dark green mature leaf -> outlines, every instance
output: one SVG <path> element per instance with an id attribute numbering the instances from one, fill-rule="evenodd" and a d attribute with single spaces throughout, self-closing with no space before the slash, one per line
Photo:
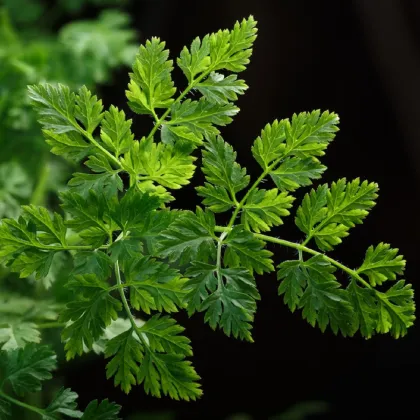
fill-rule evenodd
<path id="1" fill-rule="evenodd" d="M 72 219 L 68 220 L 66 224 L 76 231 L 80 232 L 87 229 L 97 228 L 106 234 L 108 234 L 113 230 L 114 226 L 111 216 L 112 203 L 102 194 L 97 194 L 93 191 L 90 191 L 89 195 L 85 197 L 71 190 L 60 193 L 63 209 L 72 215 Z"/>
<path id="2" fill-rule="evenodd" d="M 379 320 L 376 329 L 378 333 L 386 333 L 390 332 L 394 338 L 399 338 L 405 336 L 409 327 L 413 325 L 415 318 L 415 314 L 414 293 L 411 284 L 405 284 L 405 280 L 400 280 L 384 293 L 377 292 L 379 308 Z"/>
<path id="3" fill-rule="evenodd" d="M 44 129 L 43 132 L 46 142 L 51 148 L 51 153 L 61 156 L 70 161 L 78 163 L 92 152 L 93 148 L 93 145 L 84 140 L 80 133 L 75 131 L 71 131 L 64 133 L 56 133 L 56 131 Z"/>
<path id="4" fill-rule="evenodd" d="M 365 260 L 362 265 L 356 272 L 368 276 L 370 284 L 373 286 L 380 285 L 388 280 L 395 280 L 397 276 L 402 274 L 405 268 L 406 261 L 402 255 L 397 255 L 399 250 L 390 248 L 389 244 L 380 243 L 376 247 L 370 246 L 366 252 Z"/>
<path id="5" fill-rule="evenodd" d="M 93 274 L 99 278 L 106 280 L 111 275 L 112 260 L 106 253 L 99 250 L 93 251 L 81 251 L 77 252 L 74 256 L 74 269 L 71 275 L 86 274 Z"/>
<path id="6" fill-rule="evenodd" d="M 213 213 L 203 210 L 197 206 L 196 214 L 189 212 L 184 212 L 184 215 L 171 224 L 168 229 L 164 230 L 159 237 L 158 248 L 159 255 L 163 257 L 168 257 L 171 262 L 179 261 L 179 264 L 182 265 L 194 260 L 198 259 L 205 262 L 216 257 L 216 251 L 215 242 L 216 238 L 214 234 L 215 221 Z"/>
<path id="7" fill-rule="evenodd" d="M 279 295 L 284 295 L 284 303 L 288 305 L 289 308 L 293 313 L 299 305 L 300 300 L 304 292 L 304 288 L 307 286 L 306 275 L 302 267 L 302 262 L 298 260 L 290 260 L 282 262 L 278 267 L 277 278 L 281 282 L 278 291 Z"/>
<path id="8" fill-rule="evenodd" d="M 211 136 L 205 144 L 205 150 L 203 150 L 203 165 L 202 169 L 207 181 L 211 184 L 225 188 L 233 197 L 235 193 L 244 189 L 249 183 L 250 177 L 246 173 L 246 169 L 241 167 L 236 161 L 236 153 L 230 145 L 223 140 L 221 136 Z"/>
<path id="9" fill-rule="evenodd" d="M 265 171 L 271 171 L 283 159 L 289 156 L 295 156 L 301 159 L 324 155 L 324 151 L 335 136 L 339 119 L 336 114 L 325 111 L 321 114 L 319 110 L 308 113 L 304 112 L 299 114 L 294 114 L 291 122 L 287 119 L 279 121 L 275 120 L 272 125 L 268 124 L 261 132 L 261 136 L 256 139 L 252 148 L 252 153 L 257 161 Z"/>
<path id="10" fill-rule="evenodd" d="M 57 134 L 66 133 L 70 131 L 78 131 L 77 127 L 78 125 L 75 116 L 76 96 L 68 87 L 61 84 L 54 85 L 48 84 L 40 84 L 28 87 L 29 93 L 29 97 L 32 101 L 35 108 L 40 118 L 39 120 L 45 129 L 49 130 Z"/>
<path id="11" fill-rule="evenodd" d="M 52 217 L 46 208 L 30 205 L 24 205 L 22 208 L 24 217 L 29 220 L 35 225 L 38 232 L 43 232 L 42 237 L 43 242 L 48 244 L 59 243 L 65 246 L 66 242 L 66 228 L 62 216 L 55 212 Z"/>
<path id="12" fill-rule="evenodd" d="M 82 355 L 84 346 L 91 350 L 94 342 L 101 337 L 106 327 L 110 325 L 112 321 L 118 319 L 118 313 L 122 308 L 121 302 L 112 297 L 109 293 L 109 287 L 107 283 L 92 274 L 74 276 L 67 286 L 79 294 L 78 299 L 68 304 L 66 310 L 61 314 L 60 318 L 61 322 L 73 321 L 66 326 L 62 332 L 62 339 L 66 342 L 65 347 L 68 361 L 78 355 Z"/>
<path id="13" fill-rule="evenodd" d="M 300 187 L 311 185 L 313 179 L 319 179 L 322 175 L 326 168 L 325 166 L 321 164 L 316 158 L 312 157 L 304 159 L 297 157 L 286 158 L 275 170 L 270 171 L 270 176 L 278 188 L 282 191 L 294 191 Z"/>
<path id="14" fill-rule="evenodd" d="M 307 234 L 307 240 L 314 238 L 319 248 L 323 250 L 331 250 L 336 245 L 342 242 L 342 238 L 349 235 L 348 230 L 356 225 L 361 223 L 375 204 L 375 200 L 377 196 L 378 187 L 376 183 L 360 182 L 359 178 L 349 182 L 344 178 L 332 183 L 330 190 L 325 184 L 305 195 L 302 204 L 297 211 L 296 224 L 303 232 Z"/>
<path id="15" fill-rule="evenodd" d="M 95 400 L 91 401 L 86 408 L 80 420 L 117 420 L 121 419 L 118 416 L 121 409 L 121 406 L 113 402 L 109 402 L 107 398 L 99 403 Z"/>
<path id="16" fill-rule="evenodd" d="M 136 385 L 136 376 L 139 370 L 139 363 L 141 363 L 144 357 L 143 345 L 139 342 L 137 337 L 133 333 L 133 329 L 130 329 L 125 332 L 108 341 L 106 346 L 105 355 L 106 359 L 112 357 L 106 366 L 108 379 L 114 376 L 114 385 L 116 386 L 120 385 L 122 390 L 128 394 L 130 391 L 133 385 Z"/>
<path id="17" fill-rule="evenodd" d="M 188 292 L 187 299 L 189 316 L 196 311 L 206 311 L 205 320 L 214 330 L 218 325 L 229 336 L 231 335 L 253 342 L 251 334 L 252 323 L 256 309 L 256 302 L 260 297 L 256 287 L 255 280 L 246 268 L 223 268 L 219 269 L 213 265 L 195 261 L 188 269 L 185 275 L 191 278 L 185 285 Z"/>
<path id="18" fill-rule="evenodd" d="M 0 397 L 0 417 L 1 419 L 8 418 L 10 415 L 11 417 L 11 404 L 6 400 Z"/>
<path id="19" fill-rule="evenodd" d="M 159 207 L 161 203 L 160 197 L 147 193 L 143 193 L 134 187 L 127 190 L 113 214 L 113 218 L 125 233 L 134 229 L 144 224 L 145 221 L 151 212 Z"/>
<path id="20" fill-rule="evenodd" d="M 264 190 L 254 189 L 248 197 L 243 208 L 241 215 L 241 222 L 247 230 L 252 230 L 258 233 L 262 231 L 268 231 L 274 226 L 278 226 L 283 224 L 282 217 L 288 216 L 291 213 L 287 210 L 292 207 L 294 197 L 290 196 L 287 192 L 283 192 L 279 193 L 278 189 Z"/>
<path id="21" fill-rule="evenodd" d="M 54 397 L 50 404 L 46 407 L 42 416 L 42 420 L 54 420 L 59 419 L 63 415 L 73 418 L 82 418 L 83 413 L 77 409 L 77 401 L 78 395 L 70 389 L 62 387 L 57 393 Z"/>
<path id="22" fill-rule="evenodd" d="M 177 312 L 179 308 L 184 308 L 183 302 L 185 293 L 183 286 L 186 279 L 183 279 L 177 269 L 171 268 L 165 264 L 149 257 L 141 257 L 127 262 L 124 266 L 124 272 L 126 279 L 125 285 L 130 288 L 130 302 L 134 309 L 141 310 L 149 315 L 151 310 L 171 312 Z"/>
<path id="23" fill-rule="evenodd" d="M 224 104 L 238 100 L 238 95 L 244 94 L 248 87 L 243 80 L 237 80 L 237 75 L 230 75 L 226 77 L 220 73 L 212 72 L 207 79 L 195 85 L 198 91 L 210 102 L 220 104 Z"/>
<path id="24" fill-rule="evenodd" d="M 194 143 L 201 144 L 203 137 L 208 138 L 213 135 L 217 135 L 220 131 L 214 126 L 225 126 L 232 122 L 232 117 L 239 113 L 239 108 L 229 103 L 221 104 L 209 102 L 203 98 L 198 101 L 194 101 L 187 99 L 182 102 L 174 103 L 171 108 L 171 119 L 165 122 L 166 125 L 173 126 L 179 126 L 186 127 L 189 133 L 194 133 Z"/>
<path id="25" fill-rule="evenodd" d="M 303 309 L 302 316 L 313 326 L 318 325 L 320 329 L 324 332 L 328 324 L 336 335 L 339 329 L 344 336 L 352 336 L 355 331 L 355 322 L 353 309 L 347 291 L 340 288 L 340 284 L 336 280 L 334 275 L 335 269 L 331 264 L 325 261 L 321 255 L 318 255 L 301 264 L 302 270 L 306 278 L 307 286 L 299 302 L 299 308 Z"/>
<path id="26" fill-rule="evenodd" d="M 10 384 L 16 394 L 22 396 L 26 393 L 31 392 L 35 392 L 41 390 L 41 382 L 52 378 L 51 372 L 56 368 L 56 357 L 54 352 L 47 346 L 40 346 L 33 344 L 28 344 L 25 348 L 17 349 L 7 352 L 0 352 L 0 365 L 1 379 L 0 386 L 6 383 Z"/>
<path id="27" fill-rule="evenodd" d="M 348 290 L 350 299 L 356 315 L 356 328 L 359 329 L 363 337 L 367 338 L 371 338 L 377 328 L 379 317 L 379 309 L 376 296 L 374 291 L 365 287 L 360 287 L 357 283 L 355 279 L 352 279 L 347 289 Z"/>
<path id="28" fill-rule="evenodd" d="M 145 323 L 140 329 L 141 332 L 146 335 L 148 341 L 148 345 L 151 351 L 155 352 L 173 354 L 178 354 L 186 356 L 192 356 L 192 350 L 189 339 L 186 336 L 179 335 L 186 330 L 173 319 L 167 316 L 161 316 L 160 314 L 156 314 Z"/>
<path id="29" fill-rule="evenodd" d="M 194 173 L 195 166 L 193 164 L 195 158 L 184 154 L 169 144 L 155 143 L 152 138 L 148 139 L 143 138 L 140 142 L 135 142 L 129 152 L 127 152 L 122 160 L 127 171 L 134 174 L 140 182 L 151 181 L 167 188 L 174 189 L 178 189 L 187 184 Z"/>
<path id="30" fill-rule="evenodd" d="M 173 101 L 172 97 L 176 91 L 171 78 L 171 72 L 173 68 L 173 64 L 172 60 L 167 60 L 170 51 L 165 50 L 165 42 L 161 42 L 159 38 L 154 37 L 150 40 L 147 40 L 145 45 L 141 45 L 133 66 L 133 73 L 130 74 L 130 82 L 126 93 L 129 104 L 132 110 L 140 114 L 152 114 L 156 108 L 168 108 Z"/>
<path id="31" fill-rule="evenodd" d="M 227 246 L 224 256 L 224 263 L 229 267 L 235 268 L 240 267 L 244 267 L 259 274 L 273 271 L 274 267 L 271 259 L 272 253 L 264 248 L 265 244 L 264 242 L 258 239 L 250 232 L 246 230 L 241 225 L 237 225 L 232 230 L 224 241 Z"/>
<path id="32" fill-rule="evenodd" d="M 85 163 L 93 173 L 83 173 L 79 172 L 73 174 L 73 178 L 67 184 L 72 187 L 72 191 L 76 192 L 84 197 L 88 197 L 91 190 L 98 194 L 102 193 L 109 199 L 115 196 L 118 191 L 123 192 L 123 183 L 119 175 L 120 169 L 114 170 L 110 164 L 108 159 L 103 155 L 98 154 L 97 156 L 89 156 L 89 159 Z"/>
<path id="33" fill-rule="evenodd" d="M 111 106 L 109 110 L 104 113 L 104 119 L 101 125 L 101 139 L 105 146 L 110 151 L 117 157 L 129 150 L 134 140 L 134 136 L 131 131 L 132 120 L 126 120 L 124 111 L 119 111 L 117 107 Z"/>
<path id="34" fill-rule="evenodd" d="M 185 401 L 195 400 L 203 395 L 198 382 L 200 378 L 197 374 L 190 361 L 185 361 L 183 355 L 176 354 L 156 353 L 147 351 L 140 367 L 137 377 L 137 384 L 143 383 L 146 393 L 150 394 L 157 397 L 161 397 L 162 393 L 176 400 L 187 400 Z"/>

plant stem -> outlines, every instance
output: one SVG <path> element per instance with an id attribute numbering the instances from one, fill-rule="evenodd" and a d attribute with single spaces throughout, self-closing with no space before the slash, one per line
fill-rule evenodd
<path id="1" fill-rule="evenodd" d="M 42 416 L 44 415 L 44 410 L 41 409 L 31 405 L 27 404 L 9 396 L 1 391 L 0 392 L 0 397 L 10 402 L 11 403 L 26 409 L 34 412 Z"/>
<path id="2" fill-rule="evenodd" d="M 218 290 L 221 290 L 223 286 L 221 272 L 220 274 L 221 266 L 221 252 L 224 238 L 228 235 L 228 231 L 223 231 L 218 239 L 217 252 L 217 270 L 218 286 Z"/>
<path id="3" fill-rule="evenodd" d="M 30 203 L 36 206 L 44 204 L 44 199 L 47 187 L 48 180 L 50 172 L 50 167 L 47 159 L 43 159 L 43 163 L 41 169 L 35 188 L 30 199 Z"/>
<path id="4" fill-rule="evenodd" d="M 46 329 L 61 328 L 66 326 L 66 323 L 64 323 L 55 321 L 53 322 L 47 322 L 42 324 L 38 324 L 35 326 L 39 329 Z"/>
<path id="5" fill-rule="evenodd" d="M 134 318 L 132 314 L 126 297 L 124 291 L 124 286 L 122 282 L 118 259 L 115 264 L 115 272 L 117 284 L 122 302 L 126 313 L 129 319 L 133 329 L 136 333 L 140 340 L 146 345 L 148 344 L 136 323 Z"/>
<path id="6" fill-rule="evenodd" d="M 173 103 L 172 106 L 180 102 L 194 87 L 197 83 L 198 83 L 209 74 L 213 70 L 211 69 L 210 69 L 205 72 L 201 74 L 198 78 L 192 81 L 181 93 L 176 99 Z M 147 137 L 148 139 L 154 136 L 154 135 L 163 122 L 170 113 L 172 108 L 168 108 L 157 121 Z"/>
<path id="7" fill-rule="evenodd" d="M 368 283 L 355 271 L 326 255 L 322 253 L 307 247 L 304 245 L 277 238 L 262 234 L 254 233 L 255 237 L 264 241 L 273 243 L 281 245 L 295 249 L 301 252 L 305 252 L 317 256 L 321 256 L 325 260 L 329 262 L 333 265 L 339 268 L 357 280 L 367 288 L 373 289 L 371 285 Z M 228 225 L 228 227 L 215 226 L 215 232 L 225 232 L 231 229 Z"/>

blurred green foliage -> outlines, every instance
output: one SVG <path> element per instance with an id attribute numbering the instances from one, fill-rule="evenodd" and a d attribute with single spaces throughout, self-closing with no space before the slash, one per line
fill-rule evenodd
<path id="1" fill-rule="evenodd" d="M 75 89 L 83 84 L 94 90 L 96 84 L 106 84 L 115 68 L 122 65 L 131 65 L 137 49 L 135 32 L 131 29 L 129 16 L 120 10 L 113 9 L 101 11 L 96 19 L 88 20 L 75 20 L 58 28 L 60 21 L 73 19 L 73 14 L 80 12 L 87 3 L 97 7 L 125 3 L 117 0 L 60 0 L 52 7 L 47 8 L 47 4 L 39 0 L 3 0 L 3 5 L 0 9 L 0 199 L 0 217 L 13 217 L 17 215 L 18 205 L 29 202 L 36 204 L 44 204 L 47 191 L 55 190 L 63 184 L 71 169 L 68 164 L 49 154 L 33 112 L 29 106 L 26 85 L 40 82 L 63 83 Z"/>

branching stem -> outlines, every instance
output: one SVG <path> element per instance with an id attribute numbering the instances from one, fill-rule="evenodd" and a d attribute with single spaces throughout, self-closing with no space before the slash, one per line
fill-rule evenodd
<path id="1" fill-rule="evenodd" d="M 329 262 L 333 265 L 345 272 L 365 286 L 366 288 L 373 289 L 371 285 L 368 283 L 355 271 L 326 255 L 322 253 L 307 247 L 305 245 L 296 243 L 262 234 L 254 233 L 255 237 L 264 241 L 273 243 L 296 249 L 296 250 L 314 255 L 320 255 L 325 260 Z M 231 229 L 229 226 L 227 227 L 216 226 L 215 231 L 218 232 L 226 232 Z"/>
<path id="2" fill-rule="evenodd" d="M 9 402 L 13 404 L 21 407 L 36 413 L 40 415 L 40 416 L 44 416 L 45 414 L 44 410 L 41 409 L 31 405 L 27 404 L 5 394 L 1 391 L 0 392 L 0 397 Z"/>

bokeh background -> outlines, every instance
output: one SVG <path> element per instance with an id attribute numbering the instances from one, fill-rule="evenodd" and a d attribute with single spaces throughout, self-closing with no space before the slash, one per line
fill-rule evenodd
<path id="1" fill-rule="evenodd" d="M 0 165 L 12 165 L 17 148 L 27 150 L 23 166 L 20 198 L 34 197 L 41 203 L 53 199 L 51 194 L 62 180 L 50 174 L 68 174 L 68 168 L 60 161 L 52 160 L 45 148 L 31 110 L 19 98 L 11 104 L 13 91 L 25 96 L 25 85 L 41 80 L 62 81 L 73 86 L 87 84 L 95 90 L 107 105 L 114 104 L 124 109 L 133 120 L 138 138 L 153 122 L 133 114 L 126 105 L 124 92 L 128 81 L 128 66 L 138 44 L 154 35 L 166 40 L 173 57 L 196 36 L 233 26 L 234 21 L 253 14 L 260 24 L 250 67 L 242 75 L 251 89 L 237 102 L 241 110 L 232 124 L 223 128 L 222 135 L 238 151 L 238 160 L 255 177 L 260 171 L 250 152 L 251 144 L 266 123 L 298 112 L 321 108 L 337 112 L 341 119 L 341 129 L 323 161 L 329 167 L 322 180 L 329 182 L 341 177 L 359 177 L 378 182 L 381 188 L 378 204 L 362 226 L 358 226 L 333 253 L 334 257 L 350 266 L 358 266 L 368 245 L 384 241 L 400 249 L 407 259 L 406 277 L 418 291 L 419 259 L 418 252 L 420 209 L 418 197 L 420 174 L 420 2 L 416 0 L 319 0 L 214 0 L 210 1 L 168 0 L 67 0 L 55 1 L 27 0 L 2 0 L 0 27 Z M 254 345 L 225 337 L 221 331 L 212 332 L 199 314 L 190 319 L 183 313 L 176 317 L 186 328 L 194 349 L 194 363 L 203 380 L 204 397 L 199 402 L 187 403 L 147 397 L 140 386 L 126 396 L 105 379 L 103 358 L 90 355 L 61 366 L 58 373 L 63 384 L 79 392 L 82 408 L 93 398 L 109 398 L 123 405 L 122 418 L 127 419 L 298 419 L 302 418 L 325 419 L 416 419 L 420 417 L 420 367 L 419 328 L 415 325 L 404 339 L 395 340 L 388 336 L 378 336 L 368 341 L 358 337 L 347 339 L 310 327 L 298 313 L 291 314 L 277 295 L 275 273 L 257 278 L 261 296 L 254 327 Z M 198 202 L 192 185 L 178 192 L 176 206 L 193 209 Z M 300 236 L 290 219 L 278 234 L 291 240 L 299 240 Z M 272 247 L 277 262 L 292 256 L 292 251 Z M 46 178 L 41 192 L 23 187 L 42 178 Z M 182 73 L 176 69 L 174 77 L 177 87 L 185 84 Z M 0 193 L 7 183 L 0 167 Z M 203 179 L 197 172 L 194 186 Z M 298 403 L 301 408 L 284 413 Z"/>

